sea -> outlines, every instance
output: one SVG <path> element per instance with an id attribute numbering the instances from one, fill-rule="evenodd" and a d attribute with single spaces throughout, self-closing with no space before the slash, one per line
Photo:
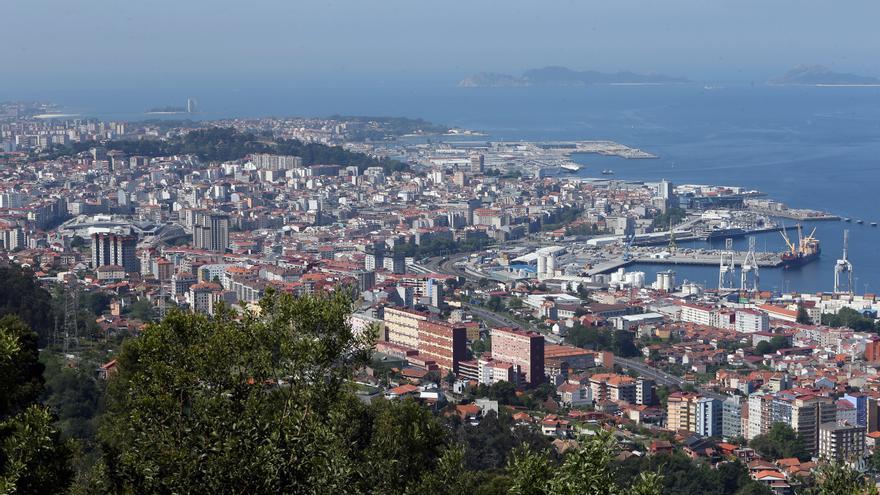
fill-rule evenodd
<path id="1" fill-rule="evenodd" d="M 599 178 L 603 169 L 613 169 L 615 179 L 633 181 L 669 180 L 675 184 L 706 184 L 740 186 L 759 190 L 791 207 L 820 209 L 850 219 L 854 222 L 803 222 L 807 233 L 814 228 L 823 249 L 819 260 L 795 270 L 760 269 L 762 290 L 815 292 L 832 290 L 835 260 L 842 254 L 843 229 L 849 229 L 849 258 L 854 266 L 856 292 L 880 292 L 880 228 L 869 226 L 880 219 L 880 87 L 769 86 L 762 84 L 686 84 L 682 85 L 606 86 L 552 88 L 462 88 L 453 86 L 284 88 L 268 90 L 226 89 L 175 91 L 61 91 L 30 96 L 62 105 L 65 112 L 111 120 L 145 120 L 144 109 L 187 101 L 188 96 L 198 100 L 199 119 L 345 115 L 406 116 L 483 132 L 488 140 L 612 140 L 660 156 L 654 160 L 631 160 L 587 154 L 573 157 L 582 167 L 578 176 Z M 716 287 L 718 267 L 635 265 L 627 269 L 645 271 L 650 281 L 659 270 L 675 269 L 678 281 L 688 280 Z M 778 252 L 786 248 L 779 233 L 757 235 L 757 249 Z M 736 240 L 737 249 L 746 249 L 747 239 Z M 696 242 L 682 247 L 706 247 L 706 243 Z"/>

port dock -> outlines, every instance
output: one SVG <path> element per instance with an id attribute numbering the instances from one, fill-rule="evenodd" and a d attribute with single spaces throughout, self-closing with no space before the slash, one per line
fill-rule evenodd
<path id="1" fill-rule="evenodd" d="M 621 257 L 613 260 L 606 260 L 596 264 L 585 272 L 588 276 L 612 272 L 620 268 L 636 264 L 675 265 L 708 266 L 716 267 L 720 264 L 721 256 L 721 251 L 715 252 L 681 253 L 665 256 L 636 255 L 628 261 Z M 756 253 L 757 264 L 761 268 L 777 268 L 782 266 L 783 262 L 778 253 L 765 253 Z M 733 264 L 737 267 L 741 266 L 742 262 L 746 257 L 747 252 L 733 252 Z"/>

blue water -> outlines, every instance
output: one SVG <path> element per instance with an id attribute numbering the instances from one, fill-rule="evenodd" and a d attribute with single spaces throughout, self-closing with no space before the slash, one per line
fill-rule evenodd
<path id="1" fill-rule="evenodd" d="M 674 182 L 738 185 L 761 190 L 791 206 L 821 209 L 866 222 L 864 226 L 839 222 L 815 224 L 824 252 L 819 261 L 794 271 L 762 270 L 762 287 L 806 291 L 831 290 L 834 262 L 841 250 L 843 227 L 851 229 L 851 254 L 860 291 L 880 289 L 880 230 L 867 225 L 880 219 L 877 199 L 880 171 L 880 88 L 729 86 L 709 90 L 697 85 L 677 86 L 624 86 L 573 88 L 461 88 L 449 87 L 344 89 L 339 88 L 272 90 L 212 90 L 181 92 L 118 91 L 66 92 L 35 95 L 7 95 L 51 100 L 66 105 L 68 110 L 109 119 L 143 119 L 143 111 L 150 107 L 183 103 L 191 96 L 198 99 L 203 118 L 279 116 L 384 115 L 419 117 L 440 123 L 485 131 L 495 140 L 610 139 L 660 155 L 659 160 L 637 160 L 581 155 L 576 160 L 585 166 L 582 175 L 597 176 L 602 169 L 612 168 L 620 179 L 653 181 L 665 178 Z M 677 267 L 679 277 L 716 284 L 717 268 Z M 784 248 L 779 234 L 760 235 L 757 247 L 777 251 Z M 658 267 L 642 267 L 652 273 Z"/>

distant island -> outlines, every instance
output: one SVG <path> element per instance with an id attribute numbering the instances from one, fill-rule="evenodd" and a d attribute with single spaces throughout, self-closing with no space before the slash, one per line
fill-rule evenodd
<path id="1" fill-rule="evenodd" d="M 623 84 L 658 84 L 685 83 L 690 81 L 685 78 L 650 73 L 642 74 L 626 71 L 611 73 L 606 73 L 590 70 L 580 71 L 558 66 L 550 66 L 542 68 L 526 70 L 521 76 L 496 73 L 479 73 L 466 78 L 459 82 L 458 87 L 520 87 L 543 86 L 548 87 Z"/>
<path id="2" fill-rule="evenodd" d="M 790 70 L 782 76 L 768 81 L 768 84 L 775 85 L 814 85 L 823 86 L 870 85 L 868 86 L 880 85 L 880 79 L 875 77 L 858 75 L 854 74 L 834 72 L 825 67 L 816 65 L 801 65 Z"/>

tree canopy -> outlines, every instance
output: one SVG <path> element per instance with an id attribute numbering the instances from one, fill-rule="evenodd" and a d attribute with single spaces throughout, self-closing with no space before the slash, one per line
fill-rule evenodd
<path id="1" fill-rule="evenodd" d="M 790 458 L 795 457 L 801 460 L 808 460 L 810 456 L 803 446 L 803 442 L 795 431 L 788 425 L 784 423 L 774 423 L 766 434 L 762 434 L 757 436 L 750 441 L 749 445 L 758 452 L 764 456 L 771 459 Z"/>
<path id="2" fill-rule="evenodd" d="M 38 361 L 36 342 L 38 336 L 17 316 L 8 315 L 0 319 L 0 493 L 33 494 L 45 494 L 64 493 L 74 474 L 70 464 L 72 452 L 69 444 L 60 440 L 60 436 L 53 424 L 54 419 L 47 408 L 36 403 L 43 386 L 43 367 Z"/>
<path id="3" fill-rule="evenodd" d="M 317 143 L 305 143 L 299 140 L 262 138 L 253 134 L 240 132 L 230 127 L 210 127 L 203 129 L 197 129 L 182 135 L 165 140 L 151 139 L 131 140 L 127 139 L 113 140 L 102 143 L 107 149 L 122 151 L 128 155 L 138 155 L 152 157 L 191 154 L 208 161 L 227 161 L 240 159 L 252 153 L 270 153 L 302 157 L 304 165 L 323 164 L 333 164 L 345 166 L 356 166 L 361 170 L 378 165 L 388 171 L 399 171 L 409 169 L 406 164 L 398 161 L 381 159 L 362 153 L 349 151 L 339 146 L 329 146 Z M 94 142 L 85 142 L 65 147 L 55 148 L 52 153 L 57 156 L 85 151 L 101 144 Z"/>

